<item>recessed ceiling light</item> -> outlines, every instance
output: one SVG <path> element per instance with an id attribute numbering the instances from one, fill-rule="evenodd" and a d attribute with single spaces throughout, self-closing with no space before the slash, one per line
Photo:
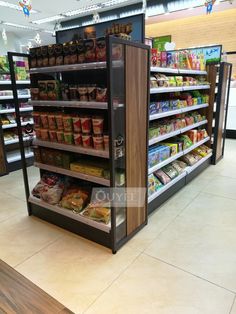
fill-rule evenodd
<path id="1" fill-rule="evenodd" d="M 35 20 L 31 22 L 34 24 L 41 24 L 55 21 L 65 18 L 65 16 L 61 15 L 57 15 L 53 16 L 46 18 L 38 20 Z"/>
<path id="2" fill-rule="evenodd" d="M 19 5 L 10 3 L 5 1 L 0 1 L 0 6 L 12 9 L 19 11 L 22 11 L 22 9 Z M 32 9 L 32 10 L 29 12 L 35 14 L 40 12 Z"/>

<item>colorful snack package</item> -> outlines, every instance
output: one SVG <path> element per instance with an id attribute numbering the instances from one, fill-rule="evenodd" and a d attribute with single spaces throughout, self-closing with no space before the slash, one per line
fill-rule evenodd
<path id="1" fill-rule="evenodd" d="M 55 116 L 56 115 L 52 113 L 48 115 L 48 119 L 49 127 L 50 130 L 56 130 L 57 128 L 56 120 Z"/>
<path id="2" fill-rule="evenodd" d="M 67 132 L 73 132 L 73 123 L 72 116 L 68 115 L 63 115 L 63 123 L 64 131 Z"/>
<path id="3" fill-rule="evenodd" d="M 106 102 L 107 100 L 107 88 L 97 88 L 96 91 L 96 101 L 99 102 Z"/>
<path id="4" fill-rule="evenodd" d="M 96 60 L 99 62 L 106 61 L 106 38 L 104 37 L 100 37 L 102 38 L 97 38 L 96 41 Z"/>
<path id="5" fill-rule="evenodd" d="M 170 177 L 165 174 L 166 173 L 161 170 L 157 170 L 159 171 L 154 172 L 154 175 L 160 180 L 163 185 L 164 185 L 168 184 L 171 180 Z"/>
<path id="6" fill-rule="evenodd" d="M 40 129 L 41 139 L 44 141 L 48 141 L 49 139 L 49 133 L 48 129 Z"/>
<path id="7" fill-rule="evenodd" d="M 48 117 L 48 113 L 41 113 L 40 115 L 41 123 L 43 128 L 48 129 L 49 127 Z"/>
<path id="8" fill-rule="evenodd" d="M 89 116 L 81 116 L 81 122 L 82 132 L 85 134 L 90 134 L 92 130 L 92 126 L 91 119 Z"/>
<path id="9" fill-rule="evenodd" d="M 94 85 L 95 86 L 91 86 L 87 88 L 88 96 L 88 101 L 96 101 L 96 86 Z"/>
<path id="10" fill-rule="evenodd" d="M 60 143 L 64 143 L 65 141 L 64 135 L 64 131 L 58 131 L 56 132 L 57 136 L 57 142 Z"/>
<path id="11" fill-rule="evenodd" d="M 169 176 L 171 180 L 175 179 L 179 174 L 177 170 L 170 164 L 171 165 L 168 165 L 162 168 L 163 172 L 164 172 Z"/>
<path id="12" fill-rule="evenodd" d="M 73 133 L 69 132 L 65 132 L 64 135 L 64 139 L 66 144 L 73 145 L 74 143 L 74 137 Z"/>
<path id="13" fill-rule="evenodd" d="M 85 61 L 88 62 L 95 62 L 96 60 L 96 40 L 94 39 L 88 39 L 84 41 L 85 51 Z"/>
<path id="14" fill-rule="evenodd" d="M 41 139 L 41 129 L 39 128 L 35 128 L 35 132 L 36 136 L 37 139 Z"/>
<path id="15" fill-rule="evenodd" d="M 55 142 L 57 142 L 57 132 L 54 130 L 49 130 L 49 133 L 50 141 Z"/>
<path id="16" fill-rule="evenodd" d="M 82 134 L 78 133 L 79 134 L 74 134 L 74 141 L 75 145 L 80 146 L 82 146 Z"/>
<path id="17" fill-rule="evenodd" d="M 73 128 L 75 133 L 81 133 L 82 130 L 81 125 L 81 121 L 80 117 L 73 117 Z"/>
<path id="18" fill-rule="evenodd" d="M 83 134 L 82 137 L 83 147 L 86 148 L 92 148 L 92 136 L 89 134 Z"/>
<path id="19" fill-rule="evenodd" d="M 104 118 L 101 116 L 95 116 L 93 117 L 92 118 L 92 123 L 93 129 L 93 133 L 98 135 L 103 134 Z"/>
<path id="20" fill-rule="evenodd" d="M 38 81 L 39 95 L 39 99 L 42 100 L 48 100 L 47 85 L 47 81 Z"/>
<path id="21" fill-rule="evenodd" d="M 47 94 L 48 100 L 59 100 L 61 97 L 60 87 L 59 82 L 55 80 L 52 80 L 47 82 Z"/>
<path id="22" fill-rule="evenodd" d="M 97 150 L 104 150 L 104 145 L 103 136 L 101 135 L 95 135 L 93 136 L 93 140 L 94 148 Z"/>
<path id="23" fill-rule="evenodd" d="M 102 223 L 108 224 L 110 221 L 110 212 L 111 212 L 110 208 L 106 207 L 104 207 L 108 205 L 101 203 L 98 206 L 98 203 L 90 203 L 88 206 L 82 213 L 83 216 L 95 221 Z"/>
<path id="24" fill-rule="evenodd" d="M 60 203 L 60 206 L 67 209 L 72 210 L 75 212 L 81 212 L 88 201 L 89 194 L 88 191 L 84 190 L 80 188 L 75 188 L 71 187 L 65 192 Z"/>
<path id="25" fill-rule="evenodd" d="M 88 100 L 88 88 L 86 87 L 80 87 L 78 88 L 79 96 L 80 101 L 84 101 L 87 102 Z"/>
<path id="26" fill-rule="evenodd" d="M 35 129 L 36 128 L 40 128 L 41 124 L 40 112 L 39 114 L 39 112 L 35 112 L 35 110 L 32 114 L 34 122 Z"/>
<path id="27" fill-rule="evenodd" d="M 58 130 L 60 130 L 58 131 L 64 130 L 63 119 L 63 115 L 62 113 L 59 113 L 55 114 L 56 125 Z"/>
<path id="28" fill-rule="evenodd" d="M 104 149 L 107 151 L 109 151 L 109 135 L 105 135 L 103 136 L 104 144 Z"/>

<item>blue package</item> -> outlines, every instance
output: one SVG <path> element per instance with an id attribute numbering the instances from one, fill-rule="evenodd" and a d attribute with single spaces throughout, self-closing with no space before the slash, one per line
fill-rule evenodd
<path id="1" fill-rule="evenodd" d="M 162 111 L 163 112 L 171 111 L 170 110 L 170 105 L 169 101 L 161 101 L 160 104 Z"/>
<path id="2" fill-rule="evenodd" d="M 150 115 L 154 115 L 154 114 L 158 113 L 157 110 L 157 108 L 156 103 L 150 103 L 150 108 L 149 106 L 150 110 Z"/>

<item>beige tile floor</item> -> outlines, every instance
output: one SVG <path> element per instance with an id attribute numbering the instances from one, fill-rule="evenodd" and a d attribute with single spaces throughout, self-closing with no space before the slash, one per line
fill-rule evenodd
<path id="1" fill-rule="evenodd" d="M 27 217 L 22 175 L 19 171 L 0 179 L 0 258 L 76 313 L 80 313 L 165 314 L 236 314 L 236 141 L 227 141 L 225 158 L 216 166 L 211 166 L 192 182 L 151 215 L 148 225 L 114 256 L 107 249 L 33 217 Z M 38 180 L 38 170 L 30 168 L 31 186 Z"/>

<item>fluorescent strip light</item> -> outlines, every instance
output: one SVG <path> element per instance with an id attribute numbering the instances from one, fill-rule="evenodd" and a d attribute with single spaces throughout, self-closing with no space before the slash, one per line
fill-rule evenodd
<path id="1" fill-rule="evenodd" d="M 22 8 L 18 5 L 14 4 L 4 1 L 0 1 L 0 6 L 12 9 L 19 11 L 22 11 Z M 37 11 L 32 9 L 32 10 L 29 12 L 34 14 L 36 13 L 40 13 Z"/>
<path id="2" fill-rule="evenodd" d="M 37 30 L 35 31 L 39 30 L 36 28 L 24 25 L 18 24 L 7 22 L 3 22 L 3 24 L 9 26 L 18 28 L 22 29 Z"/>
<path id="3" fill-rule="evenodd" d="M 63 14 L 63 15 L 68 16 L 70 16 L 82 14 L 88 12 L 95 11 L 101 8 L 101 5 L 90 5 L 92 6 L 84 7 L 82 8 L 77 10 L 71 11 L 64 13 Z"/>
<path id="4" fill-rule="evenodd" d="M 31 22 L 34 24 L 41 24 L 55 21 L 65 18 L 65 16 L 61 15 L 57 15 L 50 17 L 46 18 L 33 21 Z"/>

